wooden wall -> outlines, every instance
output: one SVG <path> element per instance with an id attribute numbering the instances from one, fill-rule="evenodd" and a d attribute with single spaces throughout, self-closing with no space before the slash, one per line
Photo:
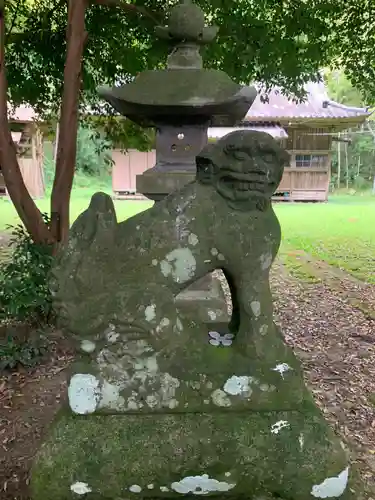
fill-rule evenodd
<path id="1" fill-rule="evenodd" d="M 328 197 L 331 165 L 331 154 L 332 138 L 328 129 L 318 128 L 315 129 L 303 127 L 285 127 L 289 137 L 281 143 L 288 151 L 291 154 L 289 167 L 286 166 L 282 180 L 276 192 L 275 199 L 281 200 L 298 201 L 326 201 Z"/>
<path id="2" fill-rule="evenodd" d="M 285 127 L 288 137 L 284 142 L 286 149 L 290 151 L 330 151 L 331 149 L 332 140 L 328 130 L 323 128 L 315 128 L 299 127 L 301 128 L 293 127 Z"/>
<path id="3" fill-rule="evenodd" d="M 285 168 L 284 176 L 276 193 L 276 200 L 295 200 L 326 201 L 328 194 L 330 176 L 331 154 L 331 137 L 327 129 L 315 129 L 304 127 L 292 127 L 284 126 L 288 134 L 287 139 L 281 141 L 281 145 L 289 151 L 291 157 L 290 166 Z M 146 170 L 154 166 L 155 162 L 155 151 L 144 153 L 134 150 L 124 153 L 119 150 L 113 150 L 112 156 L 113 162 L 112 180 L 114 196 L 120 198 L 131 198 L 141 196 L 136 191 L 136 176 L 141 174 Z"/>
<path id="4" fill-rule="evenodd" d="M 112 151 L 113 168 L 112 166 L 112 187 L 115 198 L 130 198 L 140 196 L 136 191 L 136 176 L 142 174 L 147 170 L 151 168 L 155 165 L 156 157 L 155 149 L 149 152 L 141 152 L 133 149 L 126 152 L 116 149 Z"/>
<path id="5" fill-rule="evenodd" d="M 44 173 L 43 164 L 44 160 L 43 147 L 43 139 L 40 130 L 32 123 L 23 124 L 21 139 L 19 143 L 17 143 L 17 154 L 19 165 L 26 187 L 33 198 L 40 198 L 44 196 L 45 190 Z M 6 194 L 5 182 L 0 170 L 0 196 Z M 17 123 L 19 129 L 21 124 Z"/>

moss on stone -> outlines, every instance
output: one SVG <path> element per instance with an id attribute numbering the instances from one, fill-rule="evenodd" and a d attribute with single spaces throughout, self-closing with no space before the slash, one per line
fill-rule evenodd
<path id="1" fill-rule="evenodd" d="M 200 476 L 207 473 L 210 478 L 236 485 L 224 496 L 253 498 L 263 495 L 274 495 L 286 500 L 311 500 L 312 487 L 323 482 L 326 478 L 336 476 L 348 466 L 347 457 L 340 445 L 334 443 L 332 434 L 319 413 L 311 406 L 308 413 L 292 412 L 253 412 L 230 414 L 223 412 L 215 414 L 84 417 L 76 417 L 60 414 L 33 467 L 32 484 L 33 500 L 66 500 L 76 498 L 69 487 L 77 482 L 87 483 L 96 499 L 114 499 L 137 498 L 129 489 L 133 484 L 142 487 L 142 497 L 163 497 L 178 496 L 171 485 L 188 476 Z M 271 432 L 280 421 L 288 423 L 277 432 Z M 341 499 L 355 498 L 348 489 Z M 151 483 L 156 487 L 152 491 L 147 488 Z M 166 488 L 170 491 L 161 491 L 159 487 Z"/>

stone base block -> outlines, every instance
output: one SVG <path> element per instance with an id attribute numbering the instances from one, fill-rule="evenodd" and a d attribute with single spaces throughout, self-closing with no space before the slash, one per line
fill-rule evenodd
<path id="1" fill-rule="evenodd" d="M 32 500 L 71 500 L 82 497 L 88 500 L 125 500 L 141 498 L 174 498 L 207 495 L 223 498 L 306 500 L 318 498 L 338 498 L 345 500 L 362 498 L 354 483 L 345 452 L 313 404 L 306 403 L 299 411 L 281 412 L 247 412 L 239 413 L 219 411 L 213 414 L 164 414 L 74 417 L 66 414 L 59 415 L 47 440 L 38 454 L 32 473 Z"/>
<path id="2" fill-rule="evenodd" d="M 177 306 L 183 314 L 195 321 L 200 321 L 204 323 L 229 323 L 229 318 L 227 305 L 223 290 L 218 279 L 211 275 L 208 275 L 204 278 L 199 280 L 178 295 L 175 300 Z"/>
<path id="3" fill-rule="evenodd" d="M 152 169 L 141 175 L 137 175 L 136 180 L 136 184 L 137 192 L 142 194 L 153 201 L 159 201 L 161 200 L 171 193 L 180 189 L 190 182 L 194 181 L 196 173 L 195 170 L 188 172 L 181 172 L 169 171 L 163 172 Z"/>

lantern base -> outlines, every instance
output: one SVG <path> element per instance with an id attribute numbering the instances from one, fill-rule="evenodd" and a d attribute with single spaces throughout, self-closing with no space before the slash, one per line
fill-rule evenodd
<path id="1" fill-rule="evenodd" d="M 151 200 L 156 202 L 161 200 L 171 193 L 182 188 L 187 184 L 194 181 L 196 174 L 195 169 L 190 172 L 186 171 L 181 172 L 171 171 L 162 172 L 158 171 L 153 168 L 143 174 L 136 177 L 136 184 L 137 192 L 142 194 Z"/>

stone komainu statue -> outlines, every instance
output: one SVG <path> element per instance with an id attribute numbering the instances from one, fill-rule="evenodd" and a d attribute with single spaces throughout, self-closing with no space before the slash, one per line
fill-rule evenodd
<path id="1" fill-rule="evenodd" d="M 54 272 L 53 288 L 55 303 L 63 326 L 75 338 L 79 352 L 68 381 L 69 410 L 61 414 L 37 458 L 32 475 L 33 500 L 67 500 L 83 493 L 94 499 L 128 499 L 139 497 L 178 497 L 182 495 L 216 495 L 235 498 L 301 500 L 317 498 L 355 498 L 348 485 L 349 469 L 346 454 L 319 412 L 304 384 L 300 364 L 274 324 L 268 272 L 280 246 L 280 227 L 270 202 L 272 194 L 280 181 L 288 156 L 268 134 L 238 130 L 206 148 L 197 157 L 197 180 L 126 222 L 118 223 L 111 198 L 103 194 L 95 194 L 89 207 L 73 225 L 69 242 L 58 258 Z M 229 325 L 218 325 L 218 331 L 211 331 L 196 319 L 185 317 L 173 300 L 180 291 L 215 269 L 223 269 L 231 289 L 234 314 Z"/>

